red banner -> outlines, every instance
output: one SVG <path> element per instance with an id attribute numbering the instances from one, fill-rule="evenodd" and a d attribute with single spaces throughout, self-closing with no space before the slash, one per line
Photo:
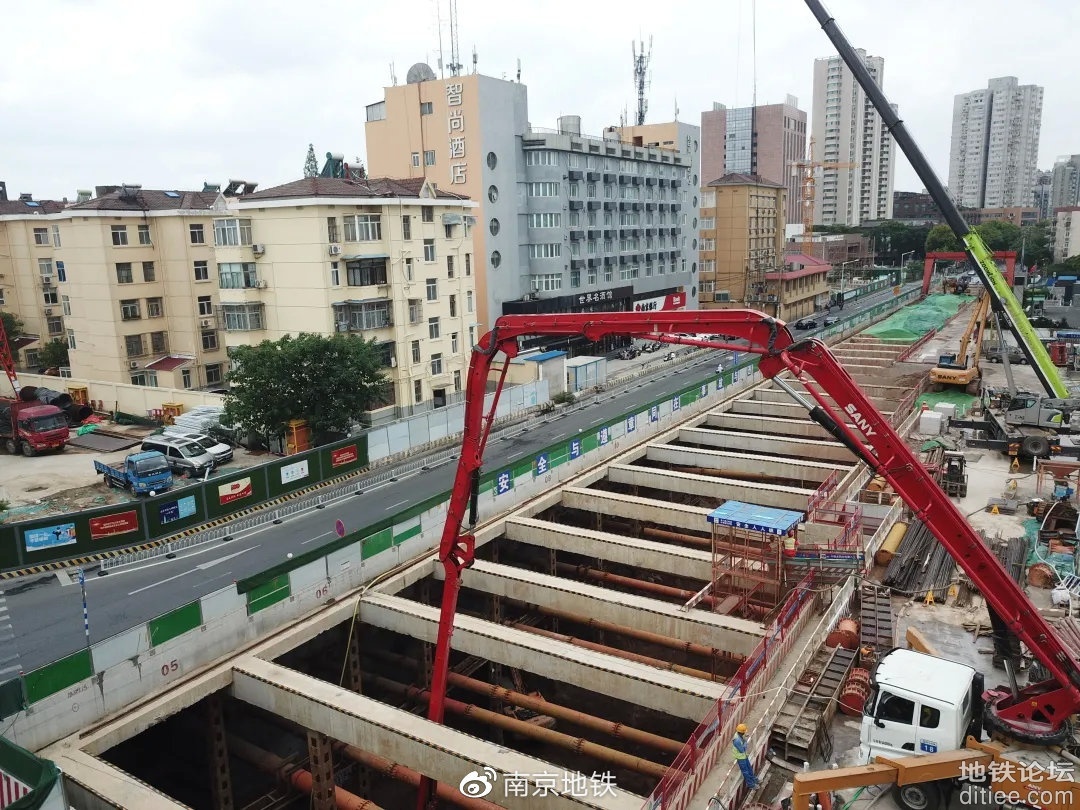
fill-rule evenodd
<path id="1" fill-rule="evenodd" d="M 336 467 L 356 462 L 358 458 L 357 446 L 355 444 L 331 451 L 331 463 L 333 467 Z"/>
<path id="2" fill-rule="evenodd" d="M 666 296 L 638 300 L 634 302 L 633 309 L 636 312 L 644 312 L 678 310 L 686 306 L 686 294 L 681 292 L 666 295 Z"/>
<path id="3" fill-rule="evenodd" d="M 219 485 L 219 504 L 224 505 L 250 496 L 253 492 L 251 479 L 248 476 L 225 484 Z"/>
<path id="4" fill-rule="evenodd" d="M 137 511 L 133 510 L 126 512 L 89 519 L 90 534 L 92 539 L 96 539 L 138 531 L 139 523 Z"/>

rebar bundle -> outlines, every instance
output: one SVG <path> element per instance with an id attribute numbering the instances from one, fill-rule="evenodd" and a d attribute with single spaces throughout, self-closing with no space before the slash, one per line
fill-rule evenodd
<path id="1" fill-rule="evenodd" d="M 935 601 L 944 602 L 956 568 L 955 561 L 920 520 L 915 520 L 909 526 L 892 560 L 888 566 L 882 581 L 884 585 L 908 595 L 920 598 L 931 592 Z"/>

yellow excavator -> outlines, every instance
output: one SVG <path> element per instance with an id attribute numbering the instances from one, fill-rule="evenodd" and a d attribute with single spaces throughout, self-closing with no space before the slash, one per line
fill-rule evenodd
<path id="1" fill-rule="evenodd" d="M 990 298 L 987 294 L 983 293 L 975 305 L 970 319 L 962 336 L 957 354 L 940 354 L 937 365 L 931 369 L 929 374 L 932 390 L 939 391 L 946 386 L 964 387 L 967 394 L 978 395 L 981 377 L 979 362 L 987 317 L 989 312 Z"/>

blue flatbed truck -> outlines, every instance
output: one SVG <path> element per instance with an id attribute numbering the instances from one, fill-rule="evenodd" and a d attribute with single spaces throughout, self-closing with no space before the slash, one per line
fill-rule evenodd
<path id="1" fill-rule="evenodd" d="M 166 457 L 161 452 L 152 451 L 130 454 L 124 460 L 109 464 L 94 460 L 95 471 L 103 475 L 105 483 L 110 487 L 126 489 L 135 494 L 147 494 L 152 495 L 170 488 L 173 483 L 173 477 Z"/>

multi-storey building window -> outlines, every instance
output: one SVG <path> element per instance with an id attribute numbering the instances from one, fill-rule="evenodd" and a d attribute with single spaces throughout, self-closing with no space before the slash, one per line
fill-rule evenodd
<path id="1" fill-rule="evenodd" d="M 63 318 L 59 316 L 48 316 L 46 319 L 46 323 L 47 331 L 50 337 L 58 337 L 62 335 L 64 330 Z"/>
<path id="2" fill-rule="evenodd" d="M 252 234 L 251 219 L 245 219 L 231 218 L 214 220 L 215 244 L 218 246 L 248 246 L 252 244 Z"/>
<path id="3" fill-rule="evenodd" d="M 553 274 L 542 274 L 534 276 L 534 288 L 543 291 L 556 291 L 562 289 L 562 278 L 561 274 L 551 273 Z"/>
<path id="4" fill-rule="evenodd" d="M 528 223 L 528 228 L 557 228 L 561 227 L 561 213 L 533 213 L 529 214 Z"/>
<path id="5" fill-rule="evenodd" d="M 128 245 L 128 240 L 127 227 L 123 225 L 112 225 L 111 230 L 112 244 L 115 246 L 124 246 Z"/>
<path id="6" fill-rule="evenodd" d="M 455 257 L 452 255 L 447 255 L 447 274 L 449 279 L 455 278 Z"/>
<path id="7" fill-rule="evenodd" d="M 453 380 L 455 394 L 461 392 L 462 379 L 461 370 L 453 370 Z"/>
<path id="8" fill-rule="evenodd" d="M 69 316 L 72 314 L 70 301 L 70 297 L 66 295 L 61 296 L 62 309 L 64 316 Z"/>
<path id="9" fill-rule="evenodd" d="M 436 375 L 441 374 L 443 370 L 442 358 L 441 354 L 431 354 L 430 364 L 431 374 Z"/>
<path id="10" fill-rule="evenodd" d="M 411 353 L 412 361 L 415 365 L 421 362 L 421 345 L 419 340 L 415 340 L 411 342 Z"/>
<path id="11" fill-rule="evenodd" d="M 406 257 L 403 261 L 406 281 L 410 282 L 414 280 L 414 261 L 412 257 Z"/>
<path id="12" fill-rule="evenodd" d="M 206 381 L 208 385 L 222 384 L 223 380 L 222 369 L 222 364 L 209 364 L 205 366 Z"/>
<path id="13" fill-rule="evenodd" d="M 140 245 L 151 245 L 152 243 L 149 224 L 140 224 L 137 226 L 138 232 L 138 240 Z"/>
<path id="14" fill-rule="evenodd" d="M 59 226 L 58 224 L 53 224 L 51 227 L 53 247 L 57 248 L 61 247 L 61 238 Z"/>
<path id="15" fill-rule="evenodd" d="M 561 255 L 561 243 L 539 243 L 539 244 L 529 244 L 529 259 L 536 259 L 559 258 Z"/>
<path id="16" fill-rule="evenodd" d="M 150 339 L 151 353 L 156 354 L 163 354 L 168 352 L 168 346 L 167 333 L 163 331 L 159 331 L 150 333 Z"/>
<path id="17" fill-rule="evenodd" d="M 335 217 L 327 217 L 327 227 L 328 243 L 335 243 L 339 242 L 339 232 L 337 218 Z"/>
<path id="18" fill-rule="evenodd" d="M 344 217 L 344 236 L 346 242 L 369 241 L 381 241 L 381 216 L 376 214 L 361 214 Z"/>
<path id="19" fill-rule="evenodd" d="M 208 296 L 197 296 L 197 311 L 199 315 L 207 317 L 213 315 L 213 310 L 212 297 L 207 295 Z"/>
<path id="20" fill-rule="evenodd" d="M 557 166 L 559 162 L 558 157 L 558 152 L 551 150 L 537 150 L 526 152 L 526 166 Z"/>
<path id="21" fill-rule="evenodd" d="M 127 358 L 134 358 L 143 356 L 145 352 L 144 336 L 142 334 L 125 336 L 125 350 Z"/>
<path id="22" fill-rule="evenodd" d="M 221 304 L 220 307 L 224 324 L 224 328 L 228 331 L 258 331 L 264 329 L 263 316 L 263 304 Z"/>
<path id="23" fill-rule="evenodd" d="M 205 244 L 205 236 L 204 225 L 200 224 L 189 224 L 189 237 L 191 245 L 200 245 Z"/>
<path id="24" fill-rule="evenodd" d="M 438 282 L 436 278 L 428 278 L 426 281 L 426 295 L 428 301 L 438 301 Z"/>
<path id="25" fill-rule="evenodd" d="M 471 254 L 466 253 L 464 259 L 465 257 L 465 276 L 469 278 L 472 274 L 472 263 Z"/>
<path id="26" fill-rule="evenodd" d="M 576 288 L 581 286 L 581 275 L 580 270 L 571 270 L 570 275 L 570 284 L 571 288 Z"/>
<path id="27" fill-rule="evenodd" d="M 587 273 L 587 285 L 595 285 L 597 282 L 597 270 L 594 268 L 590 268 Z"/>
<path id="28" fill-rule="evenodd" d="M 218 346 L 218 341 L 217 332 L 212 330 L 201 330 L 201 343 L 203 350 L 208 352 L 217 350 Z"/>
<path id="29" fill-rule="evenodd" d="M 455 332 L 451 334 L 451 352 L 454 354 L 458 353 L 459 347 L 459 333 Z"/>
<path id="30" fill-rule="evenodd" d="M 473 291 L 466 291 L 466 312 L 471 314 L 474 310 L 474 306 Z"/>
<path id="31" fill-rule="evenodd" d="M 457 295 L 449 295 L 449 307 L 450 311 L 449 313 L 450 317 L 457 317 Z"/>
<path id="32" fill-rule="evenodd" d="M 54 288 L 47 288 L 43 290 L 43 303 L 47 306 L 55 305 L 59 303 L 59 296 L 57 290 Z"/>
<path id="33" fill-rule="evenodd" d="M 209 281 L 208 261 L 204 260 L 197 260 L 193 262 L 194 281 Z"/>
<path id="34" fill-rule="evenodd" d="M 340 286 L 340 276 L 339 263 L 335 261 L 330 264 L 330 274 L 331 286 L 335 287 Z"/>
<path id="35" fill-rule="evenodd" d="M 436 161 L 436 154 L 435 150 L 426 150 L 424 153 L 424 162 L 425 166 L 434 166 Z"/>
<path id="36" fill-rule="evenodd" d="M 348 286 L 363 286 L 384 285 L 388 283 L 387 268 L 387 258 L 372 258 L 368 259 L 350 260 L 346 262 L 347 282 Z"/>
<path id="37" fill-rule="evenodd" d="M 715 218 L 711 217 L 706 218 L 701 218 L 699 225 L 699 229 L 705 231 L 710 231 L 715 229 Z"/>
<path id="38" fill-rule="evenodd" d="M 122 284 L 128 284 L 133 283 L 132 263 L 128 262 L 124 262 L 115 264 L 117 283 Z"/>
<path id="39" fill-rule="evenodd" d="M 423 302 L 419 299 L 408 299 L 409 324 L 413 325 L 421 323 L 422 316 Z"/>
<path id="40" fill-rule="evenodd" d="M 39 259 L 38 262 L 39 270 L 39 274 L 44 277 L 52 276 L 54 268 L 53 267 L 53 263 L 51 259 Z"/>
<path id="41" fill-rule="evenodd" d="M 434 222 L 434 206 L 421 206 L 421 217 L 423 223 L 430 223 Z"/>
<path id="42" fill-rule="evenodd" d="M 429 339 L 438 339 L 440 336 L 440 319 L 437 317 L 428 318 Z"/>
<path id="43" fill-rule="evenodd" d="M 423 399 L 423 388 L 421 380 L 416 380 L 413 387 L 414 397 L 415 403 L 420 403 Z"/>
<path id="44" fill-rule="evenodd" d="M 139 319 L 141 318 L 140 304 L 137 299 L 120 300 L 121 319 L 125 321 Z"/>
<path id="45" fill-rule="evenodd" d="M 67 331 L 67 342 L 69 350 L 77 350 L 76 338 L 74 330 L 69 328 Z"/>
<path id="46" fill-rule="evenodd" d="M 555 197 L 560 195 L 560 182 L 533 182 L 527 184 L 528 197 Z"/>
<path id="47" fill-rule="evenodd" d="M 436 254 L 435 239 L 424 239 L 423 247 L 424 255 L 424 261 L 431 263 L 436 261 Z"/>
<path id="48" fill-rule="evenodd" d="M 48 228 L 34 228 L 33 230 L 34 244 L 40 246 L 47 246 L 50 244 Z"/>
<path id="49" fill-rule="evenodd" d="M 389 300 L 379 300 L 381 301 L 368 302 L 351 309 L 349 313 L 349 324 L 352 329 L 359 330 L 381 329 L 392 325 L 392 319 Z"/>
<path id="50" fill-rule="evenodd" d="M 150 261 L 148 262 L 142 262 L 142 266 L 143 282 L 152 282 L 156 280 L 155 262 Z"/>
<path id="51" fill-rule="evenodd" d="M 715 250 L 715 238 L 706 238 L 701 240 L 701 250 L 706 252 L 710 252 Z"/>
<path id="52" fill-rule="evenodd" d="M 218 267 L 219 277 L 219 286 L 223 289 L 243 289 L 256 287 L 258 280 L 257 267 L 256 263 L 219 263 Z"/>
<path id="53" fill-rule="evenodd" d="M 412 239 L 411 226 L 411 217 L 408 215 L 402 215 L 402 228 L 403 240 L 408 241 Z"/>
<path id="54" fill-rule="evenodd" d="M 164 316 L 163 298 L 158 297 L 146 299 L 147 317 L 152 318 L 159 318 Z"/>

